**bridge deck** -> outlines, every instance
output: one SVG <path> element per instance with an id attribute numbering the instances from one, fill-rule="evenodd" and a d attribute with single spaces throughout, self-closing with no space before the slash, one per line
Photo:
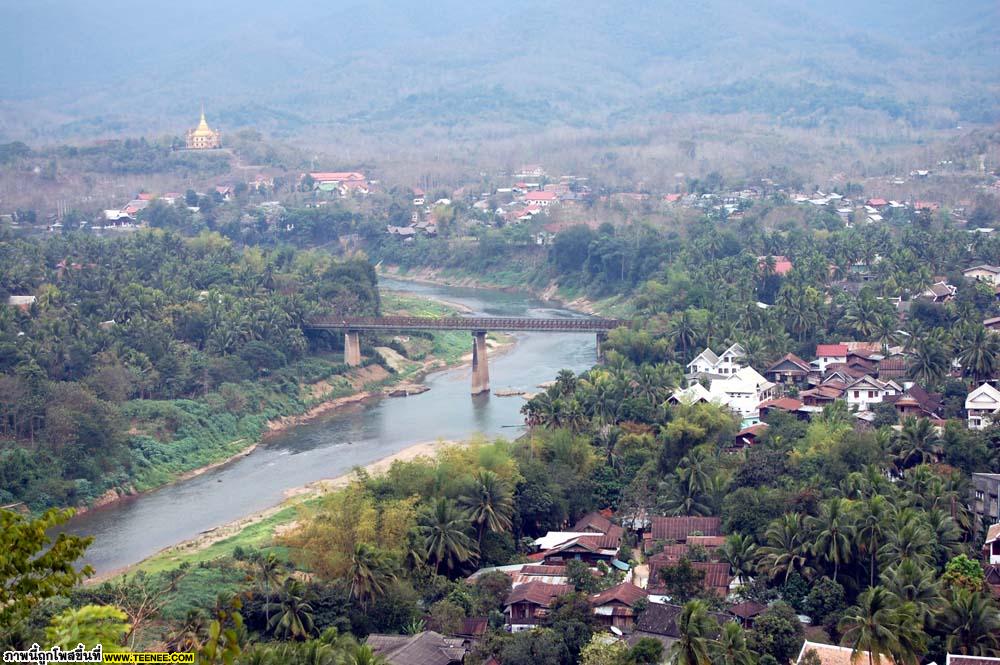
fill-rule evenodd
<path id="1" fill-rule="evenodd" d="M 316 330 L 350 330 L 354 331 L 377 330 L 470 330 L 569 332 L 605 332 L 621 325 L 620 321 L 607 319 L 584 319 L 560 318 L 556 319 L 489 317 L 444 317 L 440 318 L 392 316 L 388 317 L 320 317 L 310 320 L 305 327 Z"/>

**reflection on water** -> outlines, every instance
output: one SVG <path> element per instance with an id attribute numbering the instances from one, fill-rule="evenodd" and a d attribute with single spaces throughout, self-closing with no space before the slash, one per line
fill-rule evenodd
<path id="1" fill-rule="evenodd" d="M 71 532 L 96 536 L 84 559 L 100 573 L 132 564 L 163 548 L 282 501 L 284 491 L 320 479 L 338 476 L 359 465 L 368 464 L 418 442 L 441 439 L 466 439 L 477 433 L 511 438 L 520 434 L 524 420 L 519 412 L 524 400 L 519 397 L 470 396 L 470 369 L 464 368 L 432 374 L 424 381 L 432 390 L 406 398 L 389 398 L 349 405 L 270 440 L 246 457 L 192 479 L 80 515 L 68 525 Z M 515 349 L 490 360 L 491 385 L 495 388 L 517 388 L 534 392 L 538 383 L 551 380 L 561 368 L 583 371 L 595 362 L 595 340 L 592 334 L 554 333 L 518 333 Z M 580 315 L 519 294 L 381 280 L 383 287 L 441 298 L 468 307 L 472 316 L 576 317 Z"/>

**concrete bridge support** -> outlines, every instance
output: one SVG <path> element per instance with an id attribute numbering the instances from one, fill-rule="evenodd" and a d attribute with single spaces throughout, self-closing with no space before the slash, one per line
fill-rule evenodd
<path id="1" fill-rule="evenodd" d="M 486 339 L 486 331 L 473 331 L 473 349 L 471 394 L 477 395 L 490 390 L 489 374 Z"/>
<path id="2" fill-rule="evenodd" d="M 598 364 L 604 362 L 604 345 L 607 339 L 607 332 L 598 332 L 596 335 L 596 356 Z"/>
<path id="3" fill-rule="evenodd" d="M 361 357 L 359 337 L 359 333 L 356 331 L 347 330 L 344 334 L 345 363 L 352 367 L 360 365 L 361 361 Z"/>

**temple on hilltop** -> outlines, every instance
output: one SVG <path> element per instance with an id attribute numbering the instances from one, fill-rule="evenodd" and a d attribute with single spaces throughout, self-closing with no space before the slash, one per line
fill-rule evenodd
<path id="1" fill-rule="evenodd" d="M 221 147 L 221 133 L 210 128 L 205 117 L 204 108 L 202 108 L 199 125 L 194 129 L 188 130 L 186 137 L 186 145 L 187 149 L 195 150 L 216 149 Z"/>

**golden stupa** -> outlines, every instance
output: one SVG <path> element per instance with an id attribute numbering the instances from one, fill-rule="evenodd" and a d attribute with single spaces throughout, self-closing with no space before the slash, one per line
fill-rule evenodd
<path id="1" fill-rule="evenodd" d="M 205 118 L 204 107 L 201 111 L 200 122 L 196 128 L 188 131 L 186 137 L 186 145 L 188 149 L 196 150 L 211 149 L 216 149 L 221 147 L 221 133 L 210 128 Z"/>

